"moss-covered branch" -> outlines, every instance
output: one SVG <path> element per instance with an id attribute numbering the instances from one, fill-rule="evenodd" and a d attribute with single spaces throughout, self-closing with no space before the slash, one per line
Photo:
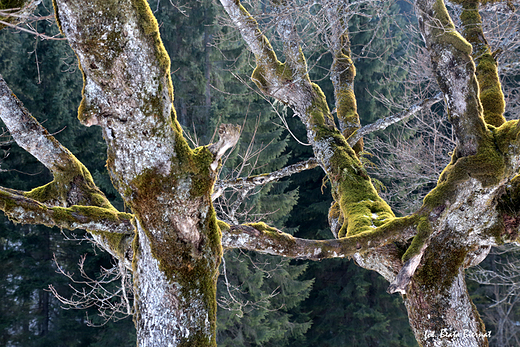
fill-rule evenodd
<path id="1" fill-rule="evenodd" d="M 35 200 L 20 194 L 16 194 L 13 190 L 0 187 L 0 209 L 8 216 L 10 220 L 16 223 L 27 224 L 40 224 L 52 227 L 54 226 L 71 230 L 80 229 L 96 232 L 104 232 L 129 235 L 134 235 L 134 228 L 132 224 L 133 215 L 127 213 L 117 212 L 111 209 L 93 206 L 82 206 L 74 205 L 66 208 L 57 206 L 51 207 L 45 205 Z"/>
<path id="2" fill-rule="evenodd" d="M 504 114 L 505 108 L 505 102 L 498 74 L 498 64 L 490 48 L 483 31 L 481 18 L 479 11 L 481 0 L 455 0 L 454 2 L 462 5 L 462 12 L 460 16 L 463 29 L 462 33 L 464 37 L 473 47 L 472 56 L 476 64 L 476 74 L 480 90 L 480 100 L 482 105 L 484 118 L 487 123 L 497 127 L 501 125 L 505 122 Z"/>
<path id="3" fill-rule="evenodd" d="M 222 233 L 222 244 L 224 248 L 238 248 L 257 251 L 263 253 L 282 256 L 290 258 L 315 260 L 350 257 L 357 253 L 362 253 L 399 241 L 406 241 L 414 236 L 417 222 L 416 216 L 397 218 L 369 232 L 360 233 L 353 236 L 330 240 L 311 240 L 298 238 L 262 223 L 254 223 L 243 225 L 236 225 L 230 226 L 222 222 L 218 222 Z"/>
<path id="4" fill-rule="evenodd" d="M 36 158 L 52 172 L 54 180 L 50 183 L 26 193 L 27 197 L 50 206 L 63 206 L 80 205 L 95 206 L 116 211 L 100 190 L 96 186 L 89 171 L 72 153 L 62 145 L 33 117 L 29 113 L 18 98 L 12 93 L 4 79 L 0 75 L 0 117 L 4 122 L 13 138 L 19 145 Z"/>
<path id="5" fill-rule="evenodd" d="M 238 1 L 222 0 L 223 5 L 246 42 L 255 54 L 257 66 L 252 77 L 263 93 L 289 105 L 300 118 L 307 130 L 308 140 L 312 144 L 316 159 L 327 174 L 332 186 L 333 197 L 339 207 L 340 214 L 344 216 L 339 236 L 351 236 L 358 233 L 369 232 L 393 218 L 394 215 L 390 208 L 378 195 L 361 163 L 341 132 L 336 127 L 325 96 L 319 86 L 310 82 L 308 74 L 303 78 L 296 78 L 289 65 L 279 62 L 271 46 L 267 50 L 268 41 L 258 28 L 256 23 Z M 345 88 L 352 91 L 354 68 L 350 61 L 344 66 L 338 66 L 337 72 L 344 75 L 338 79 L 338 90 Z M 292 27 L 290 25 L 281 37 L 289 42 L 284 42 L 286 55 L 291 51 L 293 55 L 289 60 L 304 59 L 300 50 L 293 49 Z M 347 113 L 355 110 L 353 91 L 349 97 L 350 106 L 346 106 Z M 340 59 L 349 59 L 339 41 L 338 55 Z M 338 29 L 338 40 L 345 39 L 343 32 Z"/>
<path id="6" fill-rule="evenodd" d="M 471 55 L 473 47 L 457 32 L 443 1 L 439 0 L 417 0 L 416 4 L 419 26 L 431 58 L 432 64 L 437 80 L 446 100 L 449 116 L 449 120 L 453 127 L 457 142 L 456 156 L 461 157 L 476 154 L 483 142 L 487 141 L 488 135 L 482 115 L 482 109 L 479 98 L 479 88 L 475 73 L 475 66 Z"/>
<path id="7" fill-rule="evenodd" d="M 291 18 L 285 17 L 280 23 L 279 30 L 286 41 L 283 42 L 286 54 L 290 54 L 285 64 L 279 61 L 276 54 L 268 40 L 260 30 L 256 21 L 242 5 L 240 1 L 230 0 L 220 0 L 223 6 L 235 26 L 240 32 L 244 40 L 255 56 L 257 66 L 252 75 L 252 79 L 264 94 L 271 96 L 297 109 L 297 113 L 305 113 L 305 108 L 301 105 L 307 105 L 312 97 L 312 91 L 306 65 L 305 58 L 296 40 Z M 302 90 L 306 91 L 303 95 Z"/>
<path id="8" fill-rule="evenodd" d="M 339 122 L 340 128 L 345 138 L 348 138 L 361 127 L 359 116 L 357 112 L 357 105 L 354 90 L 354 79 L 357 71 L 351 58 L 350 44 L 348 34 L 348 27 L 344 20 L 344 15 L 341 10 L 342 6 L 342 2 L 328 2 L 326 6 L 327 15 L 331 24 L 331 29 L 330 42 L 329 46 L 332 54 L 333 60 L 331 67 L 331 78 L 334 88 L 334 93 L 336 104 L 337 115 Z M 361 152 L 363 145 L 362 138 L 358 137 L 356 141 L 349 142 L 356 152 Z"/>

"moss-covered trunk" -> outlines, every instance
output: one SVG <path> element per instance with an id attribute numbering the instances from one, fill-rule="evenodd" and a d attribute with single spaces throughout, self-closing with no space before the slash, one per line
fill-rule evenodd
<path id="1" fill-rule="evenodd" d="M 134 262 L 135 320 L 138 346 L 216 346 L 215 337 L 216 321 L 216 281 L 219 258 L 211 255 L 211 250 L 205 250 L 208 254 L 199 256 L 198 261 L 194 259 L 176 259 L 179 251 L 169 243 L 153 241 L 146 231 L 138 225 L 137 253 Z M 165 247 L 172 257 L 162 256 L 159 261 L 155 250 L 158 247 Z"/>
<path id="2" fill-rule="evenodd" d="M 57 22 L 77 55 L 84 78 L 83 98 L 79 111 L 79 118 L 86 126 L 95 125 L 101 126 L 108 148 L 107 167 L 114 185 L 133 214 L 136 230 L 132 253 L 135 294 L 135 320 L 139 346 L 215 346 L 216 290 L 217 273 L 221 255 L 220 234 L 211 202 L 210 193 L 216 174 L 215 154 L 206 147 L 191 150 L 183 137 L 173 107 L 173 89 L 170 77 L 170 61 L 159 36 L 158 25 L 145 0 L 110 1 L 68 1 L 55 0 Z"/>

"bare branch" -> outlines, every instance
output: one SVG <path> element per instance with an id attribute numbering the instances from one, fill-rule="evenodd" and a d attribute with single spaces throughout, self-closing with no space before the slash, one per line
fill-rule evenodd
<path id="1" fill-rule="evenodd" d="M 76 279 L 72 273 L 65 272 L 54 256 L 54 261 L 57 267 L 57 272 L 67 277 L 74 285 L 69 285 L 73 292 L 72 297 L 66 298 L 59 294 L 54 285 L 49 285 L 50 292 L 64 305 L 63 309 L 84 309 L 92 307 L 97 307 L 100 317 L 104 319 L 104 323 L 99 325 L 94 325 L 89 319 L 88 324 L 91 326 L 101 326 L 112 320 L 116 321 L 127 317 L 133 314 L 133 306 L 130 301 L 133 301 L 133 294 L 131 277 L 127 270 L 119 264 L 115 264 L 109 269 L 102 268 L 99 277 L 93 278 L 85 272 L 84 265 L 87 256 L 83 255 L 80 259 L 78 266 L 80 271 L 81 280 Z"/>
<path id="2" fill-rule="evenodd" d="M 419 103 L 412 106 L 407 110 L 391 116 L 381 119 L 380 119 L 373 123 L 365 126 L 360 129 L 353 134 L 348 140 L 349 145 L 352 146 L 358 142 L 362 137 L 378 130 L 384 130 L 389 126 L 413 116 L 417 113 L 422 110 L 430 107 L 434 104 L 444 99 L 441 93 L 440 93 L 430 99 L 426 99 Z"/>
<path id="3" fill-rule="evenodd" d="M 233 187 L 234 188 L 252 188 L 256 186 L 261 186 L 269 183 L 305 170 L 313 169 L 319 165 L 315 158 L 310 158 L 310 159 L 291 165 L 270 173 L 246 177 L 242 177 L 231 180 L 217 181 L 214 187 L 214 192 L 212 195 L 212 200 L 216 199 L 223 193 L 225 189 Z"/>

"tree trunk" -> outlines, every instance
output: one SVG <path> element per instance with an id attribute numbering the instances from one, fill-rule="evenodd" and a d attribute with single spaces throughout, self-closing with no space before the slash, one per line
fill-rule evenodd
<path id="1" fill-rule="evenodd" d="M 404 301 L 407 309 L 411 327 L 418 342 L 425 347 L 439 347 L 443 346 L 456 347 L 481 347 L 488 346 L 488 339 L 490 332 L 486 332 L 475 306 L 471 302 L 464 278 L 464 271 L 460 269 L 449 286 L 440 286 L 436 283 L 417 283 L 417 281 L 411 283 Z"/>
<path id="2" fill-rule="evenodd" d="M 137 332 L 138 346 L 215 346 L 216 284 L 217 274 L 217 259 L 206 269 L 207 273 L 201 275 L 200 269 L 192 268 L 190 264 L 182 264 L 187 278 L 183 278 L 183 275 L 170 273 L 168 277 L 164 258 L 159 263 L 151 248 L 152 243 L 143 228 L 138 224 L 138 231 L 139 247 L 135 262 L 134 280 L 135 294 L 135 321 Z M 190 276 L 197 277 L 197 280 L 190 278 Z M 172 248 L 171 252 L 176 252 Z"/>

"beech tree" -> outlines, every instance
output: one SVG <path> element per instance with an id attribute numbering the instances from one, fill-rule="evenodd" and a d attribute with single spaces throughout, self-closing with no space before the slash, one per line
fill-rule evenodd
<path id="1" fill-rule="evenodd" d="M 14 140 L 53 172 L 54 181 L 26 192 L 1 187 L 0 207 L 12 221 L 88 230 L 93 238 L 133 273 L 135 321 L 139 346 L 215 346 L 216 281 L 223 248 L 242 248 L 286 257 L 317 260 L 335 257 L 352 257 L 359 266 L 376 271 L 390 282 L 389 292 L 402 294 L 416 339 L 422 346 L 487 346 L 488 333 L 471 301 L 465 284 L 464 270 L 483 261 L 492 246 L 515 241 L 520 230 L 519 121 L 504 121 L 504 99 L 497 72 L 497 62 L 486 41 L 478 12 L 479 6 L 490 1 L 463 0 L 451 2 L 461 10 L 462 33 L 457 32 L 443 0 L 415 0 L 415 8 L 419 26 L 444 98 L 456 141 L 451 160 L 442 173 L 436 186 L 425 198 L 421 207 L 410 216 L 396 217 L 387 203 L 379 196 L 358 156 L 364 144 L 360 135 L 370 131 L 360 126 L 353 89 L 355 70 L 351 57 L 345 11 L 349 10 L 342 2 L 324 1 L 319 5 L 329 24 L 328 45 L 333 58 L 331 69 L 338 125 L 320 88 L 309 79 L 308 69 L 291 14 L 282 10 L 291 3 L 279 2 L 280 14 L 276 24 L 286 62 L 281 62 L 255 20 L 237 0 L 221 0 L 222 6 L 254 55 L 257 63 L 252 78 L 262 93 L 291 107 L 305 127 L 316 158 L 302 164 L 299 170 L 318 165 L 325 171 L 334 201 L 328 216 L 335 240 L 301 240 L 262 223 L 231 225 L 218 220 L 211 203 L 221 157 L 237 142 L 241 130 L 236 125 L 221 125 L 218 142 L 191 150 L 176 119 L 170 75 L 170 62 L 159 36 L 158 26 L 146 0 L 105 1 L 54 0 L 57 24 L 77 56 L 84 78 L 83 98 L 79 107 L 79 119 L 85 126 L 99 125 L 108 146 L 107 171 L 130 212 L 122 212 L 113 207 L 95 184 L 87 168 L 45 130 L 28 112 L 0 77 L 0 115 Z M 259 184 L 275 176 L 250 177 L 246 184 Z M 393 116 L 369 128 L 383 128 L 397 119 Z M 299 171 L 293 166 L 287 172 Z"/>

